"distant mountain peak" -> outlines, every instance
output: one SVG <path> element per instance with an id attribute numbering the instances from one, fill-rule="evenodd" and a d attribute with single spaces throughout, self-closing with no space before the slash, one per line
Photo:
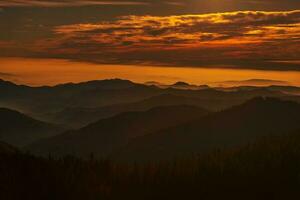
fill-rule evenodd
<path id="1" fill-rule="evenodd" d="M 71 85 L 80 85 L 95 84 L 111 83 L 128 83 L 135 84 L 131 81 L 129 80 L 114 78 L 116 79 L 109 79 L 97 80 L 85 81 L 77 83 L 69 82 L 71 83 L 60 84 L 56 86 Z"/>
<path id="2" fill-rule="evenodd" d="M 83 89 L 122 89 L 131 87 L 137 84 L 129 80 L 118 79 L 116 78 L 117 79 L 113 79 L 95 80 L 90 81 L 75 83 L 69 83 L 57 85 L 56 84 L 55 88 L 64 88 L 75 87 Z"/>
<path id="3" fill-rule="evenodd" d="M 132 81 L 124 79 L 116 78 L 112 78 L 114 79 L 110 79 L 98 80 L 95 81 L 99 82 L 110 82 L 113 83 L 111 82 L 120 83 L 130 83 L 134 84 Z"/>
<path id="4" fill-rule="evenodd" d="M 173 86 L 182 86 L 180 87 L 185 86 L 189 86 L 191 85 L 185 82 L 179 81 L 172 85 Z"/>

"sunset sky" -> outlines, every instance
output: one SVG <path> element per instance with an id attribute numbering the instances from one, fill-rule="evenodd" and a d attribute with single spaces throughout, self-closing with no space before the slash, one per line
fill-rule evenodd
<path id="1" fill-rule="evenodd" d="M 290 85 L 300 85 L 300 0 L 294 0 L 154 0 L 37 0 L 0 0 L 0 78 L 11 81 L 33 85 L 52 85 L 65 82 L 76 82 L 94 79 L 119 78 L 129 79 L 137 82 L 156 81 L 167 83 L 179 81 L 185 81 L 195 84 L 209 84 L 214 85 L 225 81 L 255 79 L 263 79 L 283 81 Z"/>

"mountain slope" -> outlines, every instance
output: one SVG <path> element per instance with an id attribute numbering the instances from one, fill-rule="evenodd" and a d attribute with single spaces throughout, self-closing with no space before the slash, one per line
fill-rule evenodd
<path id="1" fill-rule="evenodd" d="M 61 129 L 52 125 L 36 120 L 18 112 L 8 109 L 4 108 L 0 108 L 0 118 L 1 122 L 0 131 L 0 140 L 16 146 L 22 146 L 27 145 L 39 139 L 55 135 L 61 131 Z"/>
<path id="2" fill-rule="evenodd" d="M 86 126 L 91 123 L 92 123 L 101 119 L 112 117 L 115 115 L 125 112 L 136 111 L 145 111 L 151 109 L 155 107 L 164 106 L 183 105 L 200 106 L 201 102 L 199 99 L 173 95 L 169 94 L 164 94 L 152 97 L 137 102 L 124 104 L 120 104 L 107 106 L 96 108 L 81 108 L 75 107 L 64 109 L 63 111 L 51 114 L 47 116 L 47 120 L 57 124 L 63 124 L 68 127 L 77 129 Z"/>
<path id="3" fill-rule="evenodd" d="M 56 155 L 73 154 L 85 157 L 89 156 L 90 153 L 94 153 L 98 156 L 106 156 L 117 149 L 126 145 L 130 141 L 135 138 L 143 136 L 153 132 L 177 125 L 200 117 L 209 113 L 208 111 L 194 106 L 183 106 L 177 106 L 159 107 L 143 112 L 133 112 L 123 113 L 108 119 L 104 119 L 76 131 L 69 132 L 55 137 L 38 142 L 28 147 L 28 149 L 34 153 L 46 155 L 50 153 Z"/>
<path id="4" fill-rule="evenodd" d="M 115 153 L 112 157 L 123 159 L 141 160 L 162 159 L 170 158 L 186 154 L 197 153 L 216 148 L 235 146 L 251 142 L 258 138 L 273 134 L 289 132 L 300 128 L 300 104 L 288 101 L 283 101 L 271 98 L 255 98 L 242 105 L 234 107 L 225 111 L 219 112 L 208 116 L 198 120 L 174 127 L 138 138 L 133 141 L 125 148 Z"/>
<path id="5" fill-rule="evenodd" d="M 86 105 L 83 107 L 72 106 L 57 112 L 49 113 L 43 116 L 43 118 L 53 123 L 63 124 L 71 128 L 80 128 L 97 120 L 113 116 L 122 112 L 135 111 L 144 111 L 157 106 L 180 105 L 190 105 L 197 106 L 211 110 L 217 111 L 236 105 L 241 104 L 254 97 L 259 96 L 282 97 L 280 98 L 288 97 L 277 91 L 270 91 L 264 88 L 256 88 L 252 90 L 247 90 L 231 92 L 218 91 L 213 89 L 191 90 L 183 90 L 168 88 L 169 89 L 150 88 L 146 86 L 137 86 L 132 88 L 120 91 L 120 90 L 112 91 L 106 91 L 111 96 L 115 96 L 115 99 L 122 99 L 123 95 L 130 96 L 132 103 L 125 103 L 96 107 L 87 107 L 91 102 L 84 104 L 83 102 L 76 105 Z M 99 103 L 100 96 L 105 97 L 105 93 L 99 91 L 90 94 L 94 94 L 93 96 L 83 95 L 86 99 L 85 101 L 95 101 L 93 104 Z M 140 99 L 136 96 L 144 96 L 145 98 Z M 94 97 L 99 94 L 99 98 Z M 104 100 L 108 102 L 108 99 Z"/>
<path id="6" fill-rule="evenodd" d="M 4 142 L 1 142 L 0 140 L 0 155 L 4 155 L 11 154 L 18 152 L 18 150 L 14 147 Z"/>

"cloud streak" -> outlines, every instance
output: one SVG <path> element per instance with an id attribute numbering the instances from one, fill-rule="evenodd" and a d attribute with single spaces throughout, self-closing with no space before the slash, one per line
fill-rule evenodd
<path id="1" fill-rule="evenodd" d="M 95 5 L 93 6 L 100 5 L 135 5 L 133 6 L 142 5 L 147 5 L 149 4 L 146 2 L 132 1 L 112 1 L 106 0 L 108 1 L 102 0 L 104 1 L 90 0 L 85 1 L 83 0 L 62 0 L 58 1 L 40 0 L 12 0 L 14 1 L 8 0 L 0 0 L 0 7 L 64 7 L 85 6 L 90 6 Z"/>
<path id="2" fill-rule="evenodd" d="M 16 75 L 11 73 L 6 73 L 0 72 L 0 78 L 13 77 L 17 76 Z"/>

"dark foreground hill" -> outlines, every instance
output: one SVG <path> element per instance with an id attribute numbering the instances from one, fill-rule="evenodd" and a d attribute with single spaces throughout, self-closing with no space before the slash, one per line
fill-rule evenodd
<path id="1" fill-rule="evenodd" d="M 93 152 L 96 156 L 106 156 L 127 144 L 135 138 L 143 136 L 164 129 L 199 118 L 209 113 L 207 110 L 192 106 L 180 105 L 182 106 L 172 106 L 158 107 L 142 112 L 131 112 L 123 113 L 107 119 L 104 119 L 89 125 L 76 131 L 72 131 L 47 139 L 38 142 L 28 147 L 27 149 L 34 153 L 39 154 L 46 155 L 50 154 L 55 155 L 64 155 L 69 154 L 87 157 Z"/>
<path id="2" fill-rule="evenodd" d="M 34 119 L 16 111 L 4 108 L 0 108 L 0 118 L 1 122 L 0 131 L 0 140 L 19 147 L 27 145 L 40 139 L 52 136 L 56 134 L 60 133 L 61 129 L 53 125 L 42 122 Z"/>
<path id="3" fill-rule="evenodd" d="M 209 115 L 206 117 L 164 130 L 138 138 L 132 141 L 124 148 L 114 154 L 114 158 L 130 160 L 146 160 L 169 159 L 179 156 L 183 156 L 219 148 L 233 147 L 251 142 L 258 138 L 270 135 L 292 131 L 300 128 L 300 104 L 294 102 L 286 101 L 270 98 L 255 98 L 239 106 L 236 106 L 230 109 Z"/>
<path id="4" fill-rule="evenodd" d="M 17 148 L 16 148 L 11 145 L 4 142 L 1 142 L 0 140 L 0 155 L 6 154 L 8 155 L 13 154 L 18 152 Z"/>
<path id="5" fill-rule="evenodd" d="M 298 199 L 300 195 L 300 135 L 300 131 L 280 136 L 266 137 L 244 147 L 232 149 L 214 151 L 206 154 L 187 157 L 167 162 L 143 164 L 125 164 L 93 159 L 83 161 L 72 157 L 67 157 L 60 159 L 46 158 L 38 158 L 25 154 L 0 155 L 0 199 L 11 200 L 27 199 L 32 200 L 64 200 L 68 199 L 79 200 L 96 200 L 100 199 L 113 200 L 151 200 L 155 199 L 160 200 L 170 199 L 175 200 L 190 199 L 223 200 L 283 200 Z"/>

